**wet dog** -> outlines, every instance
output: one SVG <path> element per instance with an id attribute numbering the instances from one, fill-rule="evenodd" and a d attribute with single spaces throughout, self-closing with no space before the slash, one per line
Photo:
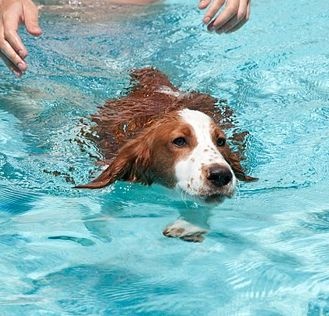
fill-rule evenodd
<path id="1" fill-rule="evenodd" d="M 142 183 L 146 185 L 157 183 L 169 188 L 173 188 L 207 201 L 220 201 L 224 198 L 232 196 L 236 187 L 237 179 L 244 181 L 251 181 L 256 179 L 247 175 L 241 165 L 242 153 L 233 151 L 230 147 L 224 131 L 229 128 L 233 128 L 232 111 L 225 105 L 220 106 L 216 99 L 206 94 L 195 92 L 184 92 L 175 87 L 162 72 L 151 68 L 132 71 L 133 87 L 128 95 L 119 99 L 109 101 L 91 118 L 96 124 L 95 128 L 96 136 L 95 141 L 103 153 L 107 167 L 98 177 L 87 184 L 77 186 L 77 188 L 84 188 L 95 189 L 104 187 L 118 180 Z M 180 221 L 165 229 L 164 234 L 171 237 L 178 237 L 189 240 L 199 241 L 204 231 Z M 236 133 L 231 141 L 244 139 L 245 133 Z"/>

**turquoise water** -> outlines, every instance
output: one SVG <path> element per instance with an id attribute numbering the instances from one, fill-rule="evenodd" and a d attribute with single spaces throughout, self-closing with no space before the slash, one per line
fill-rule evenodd
<path id="1" fill-rule="evenodd" d="M 251 21 L 235 34 L 219 36 L 207 33 L 200 23 L 202 15 L 192 2 L 170 0 L 149 8 L 126 10 L 114 7 L 110 14 L 96 8 L 52 8 L 44 10 L 42 19 L 43 37 L 36 39 L 23 35 L 30 52 L 28 74 L 19 80 L 12 77 L 0 66 L 0 150 L 0 315 L 323 315 L 329 315 L 329 200 L 328 196 L 329 128 L 329 47 L 328 32 L 329 6 L 324 0 L 306 1 L 278 0 L 253 1 Z M 146 187 L 119 182 L 105 190 L 93 191 L 77 191 L 72 189 L 73 183 L 83 183 L 98 171 L 93 162 L 101 156 L 97 149 L 80 135 L 81 128 L 89 124 L 88 115 L 94 112 L 105 100 L 125 93 L 129 87 L 129 69 L 152 65 L 166 72 L 173 82 L 184 90 L 199 90 L 227 100 L 236 113 L 239 127 L 250 131 L 246 168 L 260 180 L 254 183 L 240 183 L 236 196 L 212 209 L 209 220 L 210 232 L 202 244 L 189 243 L 162 237 L 161 230 L 175 220 L 181 211 L 206 212 L 206 207 L 182 200 L 160 186 Z"/>

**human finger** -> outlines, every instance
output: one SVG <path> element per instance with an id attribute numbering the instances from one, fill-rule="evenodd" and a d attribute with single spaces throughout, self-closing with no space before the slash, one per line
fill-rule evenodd
<path id="1" fill-rule="evenodd" d="M 235 27 L 240 21 L 237 18 L 237 16 L 233 16 L 229 21 L 219 28 L 215 28 L 216 33 L 220 34 L 223 33 L 227 32 L 231 29 Z"/>
<path id="2" fill-rule="evenodd" d="M 1 53 L 14 65 L 21 71 L 23 71 L 27 68 L 26 64 L 23 60 L 15 51 L 7 41 L 4 36 L 4 30 L 3 17 L 0 17 L 0 53 Z"/>
<path id="3" fill-rule="evenodd" d="M 225 32 L 227 33 L 231 33 L 236 31 L 242 27 L 249 19 L 250 15 L 250 4 L 249 2 L 247 9 L 247 11 L 245 19 L 242 20 L 236 25 L 232 28 L 229 30 Z"/>
<path id="4" fill-rule="evenodd" d="M 200 0 L 199 4 L 198 8 L 199 6 L 199 9 L 205 9 L 210 4 L 211 0 Z"/>
<path id="5" fill-rule="evenodd" d="M 20 57 L 24 59 L 27 55 L 28 54 L 27 50 L 17 32 L 19 26 L 20 20 L 20 15 L 18 10 L 8 10 L 8 11 L 4 13 L 3 18 L 4 38 L 12 47 L 17 53 Z"/>
<path id="6" fill-rule="evenodd" d="M 248 8 L 250 1 L 248 0 L 240 0 L 239 9 L 238 7 L 237 17 L 240 22 L 242 20 L 246 18 Z"/>
<path id="7" fill-rule="evenodd" d="M 4 62 L 8 68 L 9 69 L 18 77 L 22 76 L 23 72 L 16 67 L 4 54 L 0 52 L 0 57 Z"/>
<path id="8" fill-rule="evenodd" d="M 24 60 L 20 57 L 10 45 L 3 37 L 1 40 L 0 38 L 0 52 L 7 57 L 7 59 L 21 71 L 23 72 L 27 69 L 27 65 Z"/>
<path id="9" fill-rule="evenodd" d="M 221 27 L 216 29 L 216 32 L 219 33 L 227 33 L 238 25 L 241 27 L 244 23 L 245 23 L 246 19 L 248 4 L 249 1 L 247 0 L 241 0 L 239 6 L 238 10 L 236 15 L 235 15 L 226 23 Z"/>
<path id="10" fill-rule="evenodd" d="M 213 0 L 204 16 L 203 21 L 206 25 L 207 24 L 212 20 L 223 5 L 225 2 L 225 0 Z"/>
<path id="11" fill-rule="evenodd" d="M 234 17 L 227 23 L 222 27 L 219 29 L 215 31 L 220 34 L 223 33 L 231 33 L 237 30 L 243 26 L 247 21 L 246 19 L 239 20 L 235 17 Z"/>
<path id="12" fill-rule="evenodd" d="M 42 34 L 42 31 L 39 25 L 38 20 L 38 9 L 36 5 L 30 0 L 26 0 L 23 5 L 24 13 L 24 21 L 27 31 L 32 35 L 38 36 Z"/>
<path id="13" fill-rule="evenodd" d="M 217 29 L 218 29 L 221 27 L 236 15 L 239 7 L 239 2 L 237 1 L 230 1 L 225 8 L 216 18 L 212 23 L 212 28 Z"/>

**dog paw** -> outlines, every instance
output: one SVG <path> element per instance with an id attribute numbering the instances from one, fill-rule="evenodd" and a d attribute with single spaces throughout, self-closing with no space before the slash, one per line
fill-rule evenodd
<path id="1" fill-rule="evenodd" d="M 204 240 L 204 236 L 207 232 L 207 230 L 203 229 L 188 222 L 184 220 L 178 220 L 172 224 L 168 225 L 163 231 L 163 235 L 167 237 L 174 238 L 179 238 L 185 241 L 196 242 L 201 242 Z"/>

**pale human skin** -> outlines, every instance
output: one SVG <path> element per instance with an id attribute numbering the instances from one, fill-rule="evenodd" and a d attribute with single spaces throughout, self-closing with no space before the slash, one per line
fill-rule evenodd
<path id="1" fill-rule="evenodd" d="M 24 24 L 27 31 L 32 35 L 37 36 L 41 35 L 42 31 L 38 24 L 38 7 L 30 0 L 0 0 L 0 56 L 4 61 L 8 68 L 17 76 L 21 76 L 27 69 L 27 64 L 25 60 L 28 54 L 28 52 L 21 39 L 18 33 L 19 24 Z"/>
<path id="2" fill-rule="evenodd" d="M 28 52 L 22 41 L 21 37 L 19 36 L 18 29 L 21 24 L 25 26 L 27 32 L 34 36 L 40 36 L 42 32 L 38 22 L 39 18 L 38 14 L 39 8 L 30 0 L 0 0 L 0 57 L 14 74 L 19 77 L 26 71 L 28 66 L 26 60 Z M 198 8 L 205 11 L 203 22 L 207 27 L 209 31 L 219 33 L 228 33 L 236 31 L 246 23 L 250 15 L 250 0 L 200 0 Z M 155 2 L 157 0 L 114 0 L 113 2 L 124 4 L 135 4 L 144 5 Z"/>
<path id="3" fill-rule="evenodd" d="M 248 20 L 250 15 L 250 0 L 201 0 L 199 4 L 199 9 L 207 9 L 207 10 L 202 21 L 206 24 L 209 31 L 214 31 L 218 33 L 230 33 L 235 31 L 242 27 Z"/>

